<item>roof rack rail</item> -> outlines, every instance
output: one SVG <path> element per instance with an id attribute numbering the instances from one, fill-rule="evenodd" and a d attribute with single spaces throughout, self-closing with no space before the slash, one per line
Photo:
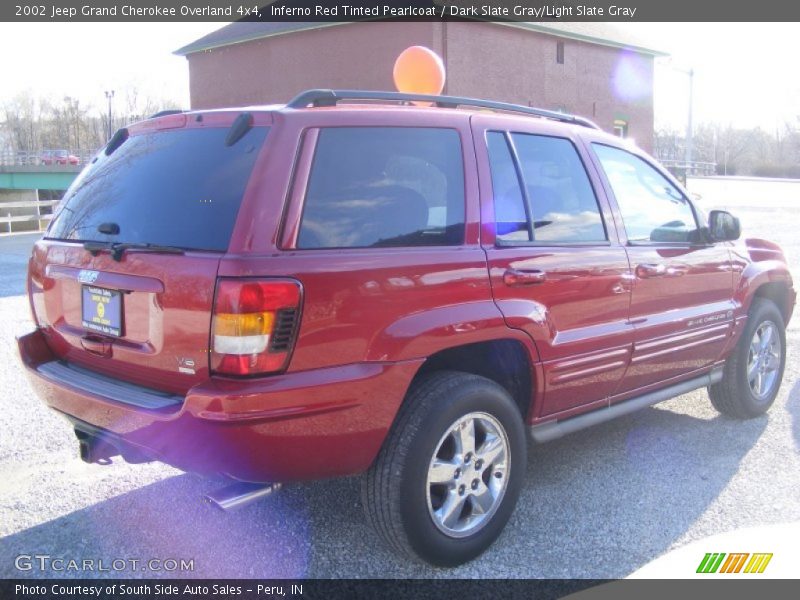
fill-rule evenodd
<path id="1" fill-rule="evenodd" d="M 311 106 L 315 107 L 334 106 L 339 102 L 345 100 L 367 100 L 403 102 L 422 101 L 430 102 L 444 108 L 455 108 L 459 106 L 469 106 L 501 111 L 520 113 L 583 126 L 596 129 L 600 129 L 597 125 L 588 119 L 582 117 L 560 112 L 509 103 L 454 96 L 415 94 L 396 92 L 352 90 L 313 89 L 302 92 L 287 103 L 286 107 L 297 109 Z"/>

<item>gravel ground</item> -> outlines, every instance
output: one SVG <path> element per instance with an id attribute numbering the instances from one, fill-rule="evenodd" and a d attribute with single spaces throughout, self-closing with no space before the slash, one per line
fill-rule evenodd
<path id="1" fill-rule="evenodd" d="M 744 423 L 717 415 L 701 390 L 530 451 L 528 479 L 513 517 L 501 538 L 483 557 L 454 570 L 439 570 L 406 562 L 387 552 L 363 520 L 356 478 L 287 486 L 277 495 L 231 514 L 222 513 L 200 502 L 201 496 L 219 484 L 157 464 L 128 465 L 118 460 L 109 466 L 84 465 L 77 457 L 77 445 L 67 423 L 45 408 L 31 391 L 17 357 L 13 337 L 31 328 L 24 290 L 24 270 L 32 236 L 0 238 L 0 375 L 7 391 L 0 400 L 3 422 L 0 450 L 0 577 L 43 576 L 36 571 L 19 572 L 13 564 L 18 554 L 43 554 L 70 559 L 194 559 L 194 571 L 172 575 L 211 577 L 382 577 L 621 578 L 670 550 L 707 536 L 749 526 L 800 521 L 800 388 L 797 362 L 800 327 L 796 317 L 788 331 L 789 359 L 781 392 L 769 415 Z M 800 256 L 796 216 L 785 202 L 753 209 L 744 204 L 735 209 L 744 222 L 746 235 L 768 237 L 782 244 L 791 258 Z M 155 576 L 160 574 L 129 569 L 112 575 Z M 79 576 L 73 572 L 55 573 L 51 576 Z"/>

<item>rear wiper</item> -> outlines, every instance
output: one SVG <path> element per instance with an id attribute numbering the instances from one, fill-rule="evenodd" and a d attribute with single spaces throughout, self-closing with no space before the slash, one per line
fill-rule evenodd
<path id="1" fill-rule="evenodd" d="M 115 243 L 86 241 L 82 246 L 94 256 L 103 250 L 110 250 L 112 259 L 118 262 L 121 261 L 124 252 L 129 249 L 161 253 L 181 254 L 185 254 L 185 249 L 174 246 L 161 245 L 149 243 L 132 243 L 116 242 Z"/>
<path id="2" fill-rule="evenodd" d="M 111 245 L 112 251 L 112 258 L 116 261 L 120 261 L 125 251 L 129 249 L 140 250 L 160 253 L 181 254 L 185 254 L 185 249 L 174 246 L 161 245 L 149 243 L 116 243 Z"/>
<path id="3" fill-rule="evenodd" d="M 108 242 L 101 242 L 87 241 L 83 243 L 84 249 L 88 251 L 92 256 L 96 256 L 100 251 L 104 250 L 111 249 L 112 244 Z"/>

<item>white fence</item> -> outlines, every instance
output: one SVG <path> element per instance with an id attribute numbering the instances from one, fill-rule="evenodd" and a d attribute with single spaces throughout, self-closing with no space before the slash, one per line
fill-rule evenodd
<path id="1" fill-rule="evenodd" d="M 0 202 L 0 232 L 13 233 L 13 223 L 31 222 L 32 221 L 37 222 L 37 229 L 40 231 L 44 229 L 53 216 L 52 212 L 47 214 L 42 214 L 42 208 L 48 208 L 53 207 L 58 204 L 61 200 L 37 200 L 33 201 L 20 201 Z M 18 215 L 14 215 L 7 209 L 19 209 L 24 208 L 33 209 L 30 214 Z"/>

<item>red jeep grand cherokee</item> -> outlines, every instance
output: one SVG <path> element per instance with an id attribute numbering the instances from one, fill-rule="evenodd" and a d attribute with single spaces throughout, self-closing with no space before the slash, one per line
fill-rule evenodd
<path id="1" fill-rule="evenodd" d="M 29 293 L 37 330 L 19 339 L 20 352 L 41 397 L 73 423 L 85 461 L 103 462 L 120 453 L 128 461 L 159 460 L 189 471 L 224 475 L 251 487 L 221 494 L 224 505 L 264 495 L 268 483 L 363 474 L 363 500 L 369 520 L 394 550 L 440 565 L 455 565 L 476 557 L 498 536 L 513 510 L 525 475 L 528 440 L 543 442 L 698 388 L 707 387 L 714 407 L 726 415 L 745 419 L 765 413 L 778 393 L 785 362 L 785 328 L 795 304 L 795 290 L 781 248 L 760 239 L 737 243 L 739 222 L 726 212 L 700 213 L 673 178 L 646 155 L 581 118 L 525 107 L 445 96 L 429 97 L 377 92 L 317 90 L 303 93 L 285 106 L 167 114 L 121 129 L 73 184 L 43 240 L 35 244 L 29 270 Z M 409 106 L 414 101 L 430 100 L 435 106 Z"/>

